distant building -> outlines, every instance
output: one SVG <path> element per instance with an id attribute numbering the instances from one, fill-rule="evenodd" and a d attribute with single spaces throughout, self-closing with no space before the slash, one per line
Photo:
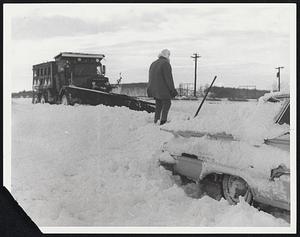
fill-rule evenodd
<path id="1" fill-rule="evenodd" d="M 122 84 L 119 84 L 116 89 L 115 87 L 112 92 L 114 93 L 123 94 L 130 96 L 139 97 L 147 97 L 147 87 L 148 83 L 126 83 Z"/>

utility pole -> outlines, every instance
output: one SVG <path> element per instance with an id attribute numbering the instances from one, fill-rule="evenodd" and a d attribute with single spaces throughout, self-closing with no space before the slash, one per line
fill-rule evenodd
<path id="1" fill-rule="evenodd" d="M 197 59 L 201 57 L 202 56 L 200 56 L 196 53 L 194 53 L 193 56 L 190 57 L 193 58 L 195 62 L 195 71 L 194 86 L 194 97 L 196 97 L 196 87 L 197 73 Z"/>
<path id="2" fill-rule="evenodd" d="M 186 84 L 187 86 L 187 96 L 189 96 L 188 93 L 189 95 L 189 91 L 188 84 Z"/>
<path id="3" fill-rule="evenodd" d="M 280 69 L 281 69 L 285 68 L 281 66 L 281 67 L 274 68 L 278 70 L 277 74 L 278 82 L 278 91 L 280 91 Z"/>

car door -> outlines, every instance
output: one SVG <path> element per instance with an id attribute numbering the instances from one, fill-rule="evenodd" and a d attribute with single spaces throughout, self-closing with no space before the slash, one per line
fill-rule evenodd
<path id="1" fill-rule="evenodd" d="M 289 210 L 290 200 L 290 169 L 284 166 L 280 165 L 279 166 L 271 170 L 271 174 L 269 182 L 270 186 L 269 185 L 271 197 L 271 202 L 277 206 Z M 281 135 L 273 138 L 265 139 L 265 144 L 276 147 L 289 153 L 290 149 L 290 132 L 288 131 Z M 289 100 L 287 100 L 278 114 L 274 119 L 275 123 L 277 123 L 281 125 L 286 124 L 290 125 L 290 105 Z"/>

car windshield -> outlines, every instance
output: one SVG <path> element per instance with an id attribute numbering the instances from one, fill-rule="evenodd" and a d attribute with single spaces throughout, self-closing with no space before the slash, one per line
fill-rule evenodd
<path id="1" fill-rule="evenodd" d="M 290 126 L 290 106 L 288 103 L 288 105 L 281 117 L 279 118 L 278 123 L 278 124 L 282 125 L 283 124 L 289 124 Z"/>

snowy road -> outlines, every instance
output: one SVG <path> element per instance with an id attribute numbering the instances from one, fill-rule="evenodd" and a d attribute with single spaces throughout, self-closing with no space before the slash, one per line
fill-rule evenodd
<path id="1" fill-rule="evenodd" d="M 287 222 L 254 208 L 243 202 L 235 206 L 231 206 L 223 199 L 219 202 L 209 197 L 205 196 L 200 199 L 193 198 L 193 193 L 195 189 L 192 185 L 184 187 L 178 185 L 178 180 L 169 172 L 158 166 L 157 160 L 154 154 L 164 142 L 171 138 L 171 134 L 161 131 L 159 126 L 152 124 L 153 114 L 134 111 L 125 108 L 98 106 L 69 106 L 41 104 L 32 105 L 28 99 L 13 99 L 12 106 L 12 194 L 38 226 L 290 226 Z M 195 113 L 199 102 L 174 101 L 169 116 L 172 121 L 185 119 Z M 201 115 L 217 106 L 232 106 L 232 104 L 222 104 L 218 102 L 204 104 Z M 255 103 L 240 103 L 240 106 L 246 106 L 253 107 Z"/>

